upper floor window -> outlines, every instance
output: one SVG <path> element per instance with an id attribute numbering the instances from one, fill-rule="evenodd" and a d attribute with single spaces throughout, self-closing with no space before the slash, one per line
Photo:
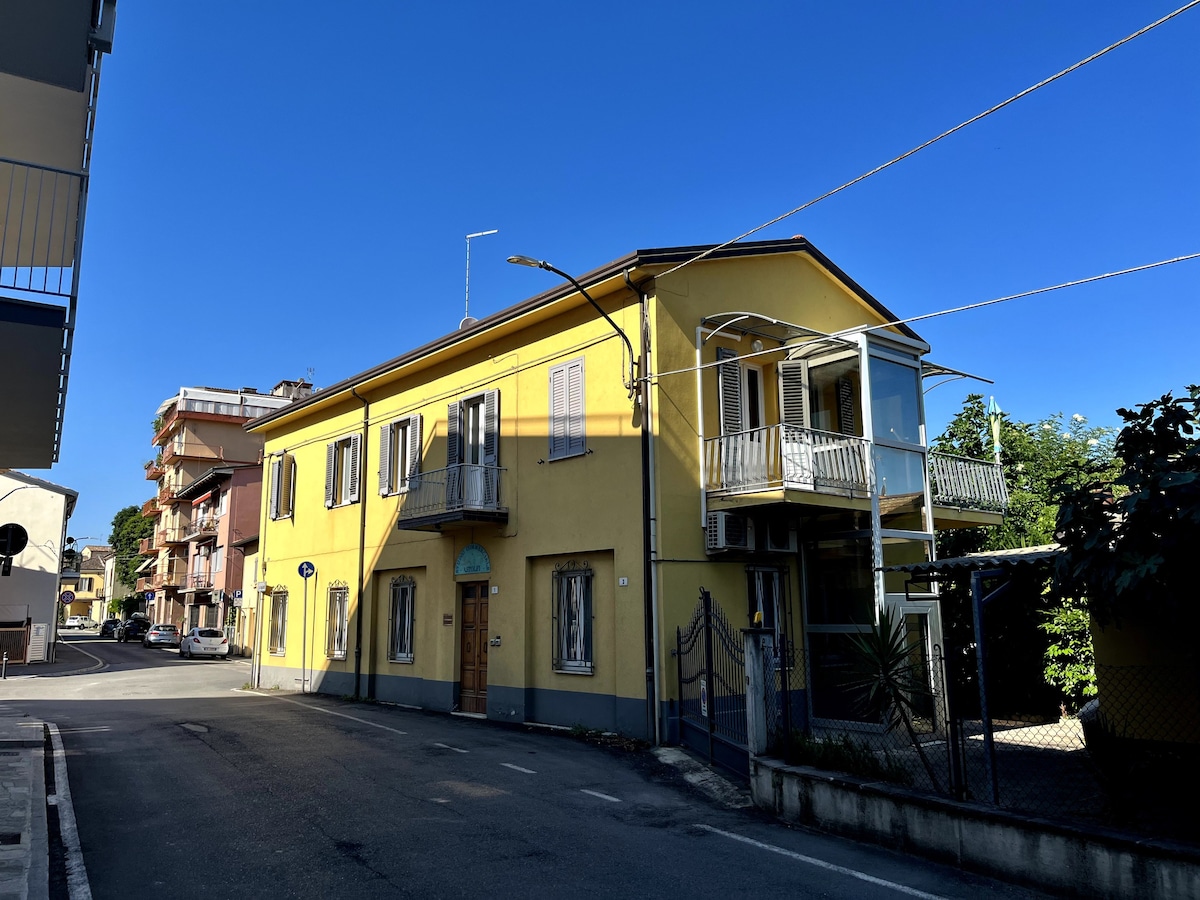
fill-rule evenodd
<path id="1" fill-rule="evenodd" d="M 215 511 L 215 515 L 219 517 L 227 514 L 229 505 L 229 497 L 230 493 L 227 489 L 214 493 Z"/>
<path id="2" fill-rule="evenodd" d="M 870 362 L 870 380 L 872 427 L 876 440 L 909 444 L 921 444 L 921 423 L 919 369 L 914 365 L 906 365 L 872 355 Z"/>
<path id="3" fill-rule="evenodd" d="M 359 498 L 359 480 L 361 435 L 354 434 L 339 440 L 331 442 L 327 445 L 327 466 L 325 488 L 325 506 L 328 508 L 357 502 Z"/>
<path id="4" fill-rule="evenodd" d="M 269 515 L 272 521 L 292 517 L 294 504 L 295 462 L 291 454 L 285 453 L 271 457 L 270 476 Z"/>
<path id="5" fill-rule="evenodd" d="M 550 412 L 549 434 L 550 438 L 549 459 L 554 460 L 579 455 L 586 452 L 584 417 L 584 359 L 580 358 L 551 368 L 549 376 Z"/>
<path id="6" fill-rule="evenodd" d="M 447 479 L 447 504 L 452 507 L 463 505 L 490 508 L 497 504 L 499 495 L 498 462 L 499 436 L 499 390 L 490 390 L 449 405 L 447 429 L 447 468 L 451 470 Z"/>
<path id="7" fill-rule="evenodd" d="M 386 423 L 380 429 L 380 451 L 379 494 L 386 495 L 407 491 L 409 481 L 419 473 L 422 444 L 422 417 L 418 414 Z"/>

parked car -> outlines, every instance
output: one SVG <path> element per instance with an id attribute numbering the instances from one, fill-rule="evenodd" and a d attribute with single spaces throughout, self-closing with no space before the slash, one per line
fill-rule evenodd
<path id="1" fill-rule="evenodd" d="M 180 646 L 180 655 L 185 658 L 191 658 L 197 656 L 228 657 L 229 649 L 228 640 L 222 631 L 214 628 L 197 628 L 192 629 L 182 640 Z"/>
<path id="2" fill-rule="evenodd" d="M 100 636 L 104 636 L 113 635 L 117 627 L 121 624 L 121 620 L 116 618 L 110 618 L 101 623 L 99 632 Z"/>
<path id="3" fill-rule="evenodd" d="M 146 633 L 151 628 L 152 624 L 148 619 L 142 618 L 131 618 L 117 626 L 115 633 L 115 637 L 118 642 L 127 642 L 130 640 L 141 640 Z"/>
<path id="4" fill-rule="evenodd" d="M 77 629 L 94 628 L 97 623 L 90 616 L 84 615 L 74 615 L 68 617 L 64 625 L 64 629 L 69 629 L 73 628 Z"/>
<path id="5" fill-rule="evenodd" d="M 180 633 L 177 625 L 166 623 L 153 625 L 145 634 L 142 639 L 143 647 L 163 646 L 176 647 L 180 642 Z"/>

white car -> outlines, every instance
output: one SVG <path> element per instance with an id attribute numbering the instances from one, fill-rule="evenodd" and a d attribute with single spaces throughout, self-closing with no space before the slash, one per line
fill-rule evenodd
<path id="1" fill-rule="evenodd" d="M 228 640 L 222 631 L 214 628 L 198 628 L 193 628 L 182 639 L 179 652 L 181 657 L 190 658 L 197 656 L 228 657 L 229 649 Z"/>
<path id="2" fill-rule="evenodd" d="M 95 628 L 97 624 L 90 616 L 82 615 L 74 615 L 68 617 L 63 625 L 64 629 L 69 629 L 73 628 L 80 629 L 88 629 Z"/>

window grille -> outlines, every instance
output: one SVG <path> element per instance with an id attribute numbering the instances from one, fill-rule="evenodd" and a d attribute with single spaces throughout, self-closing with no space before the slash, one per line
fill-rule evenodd
<path id="1" fill-rule="evenodd" d="M 347 647 L 348 601 L 348 587 L 343 583 L 335 583 L 330 586 L 328 596 L 328 630 L 326 654 L 330 659 L 345 659 Z"/>
<path id="2" fill-rule="evenodd" d="M 553 666 L 555 671 L 567 673 L 593 674 L 592 642 L 593 622 L 593 573 L 586 563 L 571 561 L 556 567 L 553 578 L 553 625 L 554 629 Z"/>
<path id="3" fill-rule="evenodd" d="M 414 657 L 413 644 L 415 593 L 415 580 L 408 576 L 399 576 L 391 580 L 388 660 L 394 662 L 412 663 Z"/>

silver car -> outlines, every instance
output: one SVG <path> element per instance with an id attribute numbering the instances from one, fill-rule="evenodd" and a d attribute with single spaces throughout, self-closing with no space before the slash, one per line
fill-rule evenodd
<path id="1" fill-rule="evenodd" d="M 191 658 L 197 656 L 228 657 L 229 649 L 229 643 L 223 631 L 217 629 L 195 627 L 182 640 L 180 646 L 180 656 L 184 658 Z"/>
<path id="2" fill-rule="evenodd" d="M 179 630 L 174 624 L 162 623 L 153 625 L 144 635 L 142 641 L 143 647 L 166 646 L 170 647 L 178 645 L 180 641 Z"/>

